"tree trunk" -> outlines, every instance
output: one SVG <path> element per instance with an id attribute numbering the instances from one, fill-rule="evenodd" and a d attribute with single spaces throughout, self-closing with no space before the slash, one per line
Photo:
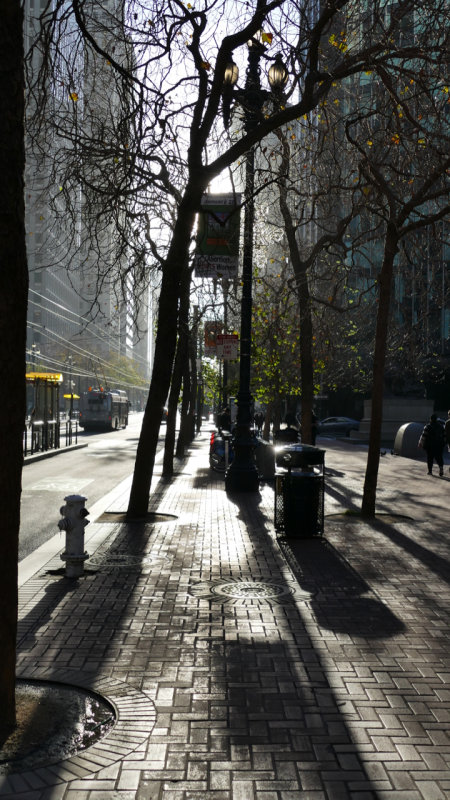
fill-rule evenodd
<path id="1" fill-rule="evenodd" d="M 372 376 L 372 404 L 368 454 L 361 511 L 364 517 L 373 518 L 375 514 L 376 494 L 380 453 L 383 406 L 384 374 L 392 285 L 394 260 L 398 250 L 399 237 L 395 223 L 389 222 L 387 226 L 383 261 L 378 281 L 379 290 L 378 295 L 378 306 L 374 358 Z"/>
<path id="2" fill-rule="evenodd" d="M 300 319 L 300 379 L 302 403 L 301 434 L 302 442 L 312 443 L 312 416 L 314 396 L 314 376 L 312 351 L 313 339 L 313 332 L 310 295 L 308 281 L 307 267 L 301 258 L 296 233 L 287 199 L 286 179 L 289 173 L 290 153 L 288 144 L 280 132 L 279 136 L 282 146 L 283 157 L 280 172 L 279 190 L 280 194 L 280 208 L 283 219 L 285 232 L 288 242 L 289 252 L 295 277 Z"/>
<path id="3" fill-rule="evenodd" d="M 168 408 L 168 416 L 165 441 L 163 468 L 163 476 L 169 476 L 173 474 L 173 464 L 176 434 L 176 418 L 182 382 L 183 366 L 187 356 L 188 345 L 187 344 L 189 313 L 189 294 L 191 278 L 191 270 L 185 270 L 182 278 L 180 292 L 180 304 L 177 347 L 172 377 Z"/>
<path id="4" fill-rule="evenodd" d="M 311 444 L 313 440 L 312 433 L 312 417 L 314 398 L 314 375 L 312 350 L 313 340 L 313 332 L 310 297 L 307 274 L 304 268 L 296 269 L 294 265 L 300 320 L 300 377 L 302 404 L 301 423 L 301 442 Z"/>
<path id="5" fill-rule="evenodd" d="M 177 348 L 177 353 L 173 370 L 169 397 L 168 404 L 168 412 L 166 426 L 166 430 L 164 446 L 164 453 L 162 474 L 165 478 L 173 475 L 173 461 L 176 433 L 176 419 L 178 404 L 179 386 L 177 362 L 178 358 L 178 345 Z"/>
<path id="6" fill-rule="evenodd" d="M 189 417 L 188 427 L 189 433 L 189 443 L 194 440 L 196 434 L 195 425 L 196 407 L 197 387 L 198 389 L 196 364 L 197 350 L 197 330 L 195 324 L 193 330 L 190 334 L 188 346 L 189 346 L 190 380 L 190 388 L 189 409 L 188 413 Z"/>
<path id="7" fill-rule="evenodd" d="M 0 583 L 2 591 L 2 610 L 0 616 L 0 745 L 4 736 L 15 726 L 15 681 L 17 614 L 17 570 L 20 515 L 21 477 L 23 458 L 23 447 L 22 443 L 26 408 L 25 377 L 26 323 L 28 283 L 24 219 L 24 126 L 23 19 L 21 4 L 14 0 L 3 0 L 0 25 L 0 265 L 2 288 L 0 295 L 0 340 L 2 369 L 6 384 L 2 403 L 4 420 L 9 435 L 3 436 L 0 451 Z"/>
<path id="8" fill-rule="evenodd" d="M 191 390 L 190 389 L 190 377 L 189 358 L 185 357 L 183 364 L 183 387 L 181 408 L 180 421 L 180 427 L 176 449 L 176 456 L 179 458 L 183 458 L 185 451 L 185 447 L 189 441 L 189 418 L 188 416 Z"/>
<path id="9" fill-rule="evenodd" d="M 180 205 L 172 239 L 164 269 L 159 300 L 158 325 L 155 347 L 152 377 L 137 450 L 132 484 L 127 514 L 128 519 L 143 517 L 147 513 L 150 489 L 161 421 L 162 409 L 168 395 L 176 346 L 179 292 L 182 273 L 187 268 L 190 238 L 203 191 L 202 181 L 197 179 L 194 188 L 188 185 Z"/>

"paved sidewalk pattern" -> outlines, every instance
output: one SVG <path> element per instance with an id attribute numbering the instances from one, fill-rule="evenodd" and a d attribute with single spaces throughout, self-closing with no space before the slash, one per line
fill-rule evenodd
<path id="1" fill-rule="evenodd" d="M 274 488 L 262 484 L 260 494 L 227 497 L 222 478 L 208 469 L 208 431 L 196 437 L 173 482 L 155 476 L 151 509 L 159 514 L 151 524 L 128 524 L 91 520 L 105 534 L 82 579 L 73 582 L 61 576 L 58 554 L 23 585 L 20 597 L 18 675 L 76 684 L 98 691 L 114 704 L 119 721 L 103 740 L 75 757 L 28 772 L 0 777 L 0 797 L 27 800 L 346 800 L 444 800 L 450 798 L 449 521 L 449 479 L 427 478 L 423 464 L 385 454 L 380 463 L 379 509 L 382 513 L 372 525 L 342 512 L 359 508 L 366 452 L 345 443 L 318 441 L 326 447 L 326 537 L 306 540 L 276 538 L 273 524 Z M 109 511 L 126 508 L 125 493 L 110 504 Z"/>

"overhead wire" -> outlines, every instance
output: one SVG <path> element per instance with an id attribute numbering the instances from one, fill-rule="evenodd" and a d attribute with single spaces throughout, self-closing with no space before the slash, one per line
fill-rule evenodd
<path id="1" fill-rule="evenodd" d="M 38 297 L 43 299 L 46 303 L 50 303 L 76 319 L 72 319 L 30 298 L 29 303 L 34 305 L 52 315 L 69 323 L 75 324 L 79 324 L 79 320 L 83 321 L 86 330 L 89 325 L 89 331 L 94 337 L 109 344 L 111 336 L 107 332 L 103 330 L 99 324 L 83 315 L 77 313 L 57 302 L 46 297 L 34 289 L 30 289 L 30 292 Z M 147 366 L 147 360 L 142 356 L 136 353 L 133 360 L 141 361 L 144 366 Z M 98 329 L 98 334 L 90 330 L 93 328 Z"/>
<path id="2" fill-rule="evenodd" d="M 54 343 L 56 339 L 70 345 L 69 349 L 75 354 L 89 359 L 98 363 L 99 366 L 112 370 L 116 373 L 114 376 L 108 376 L 112 381 L 116 381 L 120 380 L 130 386 L 138 388 L 144 387 L 134 384 L 128 383 L 129 375 L 121 369 L 112 363 L 98 356 L 71 343 L 65 338 L 53 331 L 48 331 L 42 326 L 36 323 L 31 323 L 31 329 L 39 329 L 39 333 Z M 67 364 L 47 356 L 39 354 L 39 360 L 46 363 L 63 366 L 67 371 Z M 83 374 L 80 372 L 79 377 L 97 377 L 94 371 Z M 74 374 L 74 365 L 72 365 L 71 373 Z"/>

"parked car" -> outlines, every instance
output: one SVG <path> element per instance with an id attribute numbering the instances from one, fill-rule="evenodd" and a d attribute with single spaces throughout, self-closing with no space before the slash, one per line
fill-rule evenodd
<path id="1" fill-rule="evenodd" d="M 351 418 L 340 416 L 326 418 L 318 422 L 317 429 L 317 434 L 324 436 L 349 436 L 351 431 L 359 431 L 359 421 Z"/>

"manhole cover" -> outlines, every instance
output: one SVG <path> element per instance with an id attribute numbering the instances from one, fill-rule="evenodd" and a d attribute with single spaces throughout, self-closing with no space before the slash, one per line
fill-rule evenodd
<path id="1" fill-rule="evenodd" d="M 290 593 L 290 589 L 276 584 L 248 581 L 224 583 L 211 587 L 213 593 L 222 595 L 233 598 L 245 598 L 264 599 L 277 597 L 284 594 Z"/>
<path id="2" fill-rule="evenodd" d="M 164 560 L 161 558 L 143 555 L 139 556 L 135 556 L 127 554 L 119 554 L 107 553 L 92 556 L 89 560 L 89 564 L 96 566 L 106 566 L 114 568 L 127 567 L 139 567 L 151 563 L 158 563 Z"/>

